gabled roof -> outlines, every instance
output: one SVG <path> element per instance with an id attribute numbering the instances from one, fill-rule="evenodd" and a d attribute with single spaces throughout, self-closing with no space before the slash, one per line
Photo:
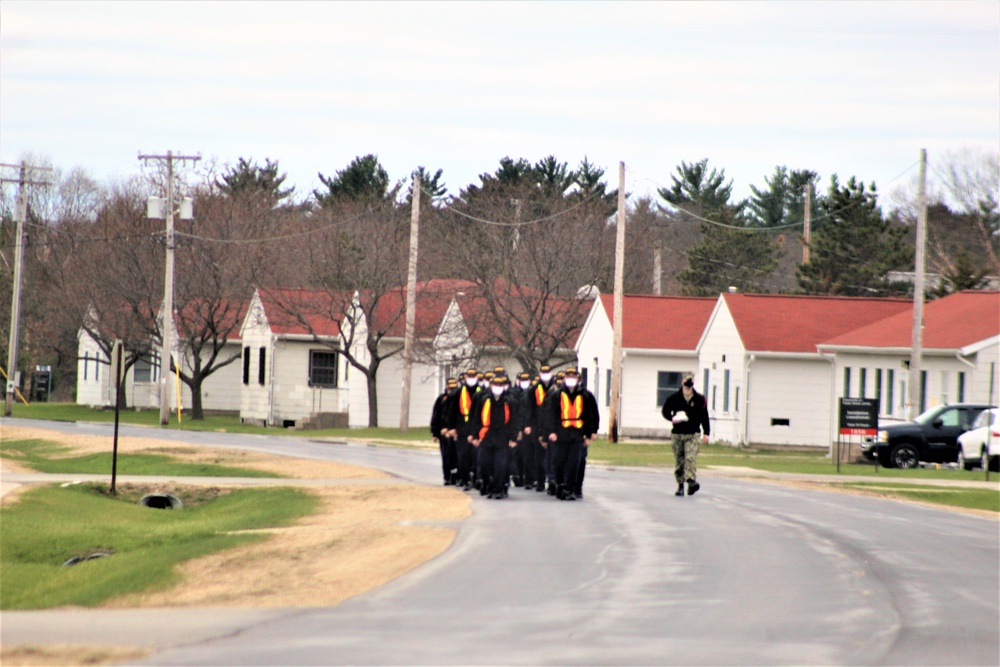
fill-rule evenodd
<path id="1" fill-rule="evenodd" d="M 1000 291 L 970 291 L 956 293 L 925 304 L 923 312 L 924 318 L 922 345 L 924 349 L 958 350 L 1000 335 Z M 895 315 L 823 341 L 822 347 L 910 348 L 912 343 L 912 328 L 913 310 L 911 301 L 910 307 Z"/>
<path id="2" fill-rule="evenodd" d="M 218 333 L 220 339 L 225 338 L 230 341 L 237 341 L 241 339 L 241 323 L 245 317 L 248 306 L 247 301 L 238 301 L 223 299 L 197 299 L 187 303 L 176 313 L 175 324 L 181 337 L 189 337 L 202 335 L 209 328 Z"/>
<path id="3" fill-rule="evenodd" d="M 735 323 L 745 350 L 752 352 L 817 353 L 817 345 L 832 338 L 907 311 L 912 307 L 912 301 L 903 299 L 783 295 L 764 295 L 723 293 L 722 297 Z"/>
<path id="4" fill-rule="evenodd" d="M 351 292 L 329 292 L 321 290 L 274 288 L 276 289 L 258 289 L 259 298 L 272 333 L 280 335 L 301 335 L 325 337 L 336 337 L 340 335 L 340 322 L 353 297 Z"/>
<path id="5" fill-rule="evenodd" d="M 496 346 L 505 348 L 508 344 L 502 332 L 505 327 L 509 330 L 512 338 L 509 342 L 515 345 L 542 348 L 554 343 L 557 348 L 571 349 L 576 341 L 592 307 L 592 300 L 548 295 L 529 288 L 515 288 L 499 280 L 494 288 L 499 314 L 493 312 L 481 286 L 472 287 L 456 295 L 455 299 L 471 341 L 476 346 L 483 347 Z"/>
<path id="6" fill-rule="evenodd" d="M 628 349 L 682 350 L 695 351 L 718 300 L 716 297 L 693 297 L 634 295 L 624 295 L 622 302 L 622 347 Z M 614 327 L 614 295 L 601 294 L 599 298 L 610 322 Z"/>
<path id="7" fill-rule="evenodd" d="M 433 338 L 437 333 L 449 305 L 456 294 L 475 287 L 475 283 L 466 280 L 446 279 L 433 279 L 416 283 L 415 317 L 414 334 L 416 338 Z M 380 297 L 373 319 L 375 330 L 384 331 L 387 337 L 401 338 L 405 337 L 405 313 L 407 293 L 407 287 L 403 286 L 387 292 Z"/>

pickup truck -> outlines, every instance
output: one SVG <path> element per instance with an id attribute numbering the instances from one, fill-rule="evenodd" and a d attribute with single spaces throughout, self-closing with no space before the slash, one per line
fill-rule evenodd
<path id="1" fill-rule="evenodd" d="M 866 438 L 862 445 L 862 453 L 868 460 L 877 460 L 883 467 L 916 468 L 921 462 L 934 463 L 955 463 L 958 458 L 958 436 L 971 428 L 971 424 L 982 411 L 992 407 L 986 404 L 967 404 L 963 403 L 933 407 L 911 421 L 882 427 L 875 438 Z"/>

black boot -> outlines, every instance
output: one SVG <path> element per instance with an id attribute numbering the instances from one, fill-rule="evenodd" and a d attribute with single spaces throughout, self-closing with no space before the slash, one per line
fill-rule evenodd
<path id="1" fill-rule="evenodd" d="M 688 496 L 693 495 L 700 489 L 700 485 L 697 481 L 689 480 L 688 483 Z"/>
<path id="2" fill-rule="evenodd" d="M 680 484 L 679 482 L 677 489 L 675 493 L 676 496 L 683 496 L 684 494 L 684 484 L 682 481 Z"/>

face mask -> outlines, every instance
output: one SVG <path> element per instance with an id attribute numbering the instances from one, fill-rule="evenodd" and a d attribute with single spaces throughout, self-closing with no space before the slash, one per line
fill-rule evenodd
<path id="1" fill-rule="evenodd" d="M 694 385 L 693 382 L 686 382 L 682 385 L 685 387 L 689 389 L 693 389 Z"/>
<path id="2" fill-rule="evenodd" d="M 576 388 L 578 381 L 574 378 L 567 378 L 563 381 L 566 388 L 572 390 Z"/>
<path id="3" fill-rule="evenodd" d="M 527 390 L 530 386 L 530 382 L 528 381 L 521 381 L 519 384 L 521 389 L 523 390 Z"/>
<path id="4" fill-rule="evenodd" d="M 471 388 L 475 387 L 478 383 L 476 379 L 475 378 L 471 378 L 466 380 L 466 385 L 470 388 Z"/>
<path id="5" fill-rule="evenodd" d="M 540 378 L 542 382 L 547 383 L 552 379 L 552 374 L 550 373 L 540 373 Z"/>
<path id="6" fill-rule="evenodd" d="M 499 398 L 502 394 L 504 390 L 503 387 L 492 387 L 492 393 L 495 398 Z"/>

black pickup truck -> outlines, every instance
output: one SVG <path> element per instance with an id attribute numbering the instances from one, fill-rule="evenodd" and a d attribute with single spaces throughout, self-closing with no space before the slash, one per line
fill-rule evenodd
<path id="1" fill-rule="evenodd" d="M 889 425 L 879 429 L 877 437 L 867 438 L 862 444 L 862 454 L 869 460 L 877 460 L 883 467 L 914 468 L 921 462 L 936 463 L 952 463 L 957 461 L 958 447 L 957 437 L 967 431 L 980 412 L 991 407 L 985 404 L 954 404 L 931 408 L 917 417 L 911 422 Z"/>

